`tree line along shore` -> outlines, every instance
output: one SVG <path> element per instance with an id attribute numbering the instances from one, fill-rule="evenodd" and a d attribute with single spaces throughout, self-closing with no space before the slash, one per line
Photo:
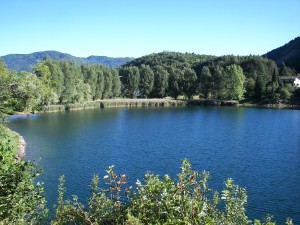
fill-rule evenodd
<path id="1" fill-rule="evenodd" d="M 233 100 L 243 104 L 268 105 L 300 105 L 300 89 L 294 86 L 292 82 L 281 79 L 283 77 L 297 77 L 297 71 L 282 64 L 278 65 L 272 60 L 258 56 L 226 56 L 218 57 L 185 53 L 163 52 L 157 54 L 153 54 L 130 61 L 118 68 L 112 68 L 98 64 L 78 64 L 71 61 L 46 58 L 35 65 L 30 72 L 23 71 L 19 72 L 9 71 L 4 63 L 0 60 L 0 109 L 1 113 L 26 112 L 40 111 L 41 109 L 52 108 L 56 105 L 58 109 L 64 105 L 67 109 L 77 105 L 91 105 L 100 100 L 115 102 L 114 98 L 129 99 L 157 99 L 170 98 L 177 100 L 180 96 L 189 100 L 193 99 L 208 100 L 207 102 Z"/>

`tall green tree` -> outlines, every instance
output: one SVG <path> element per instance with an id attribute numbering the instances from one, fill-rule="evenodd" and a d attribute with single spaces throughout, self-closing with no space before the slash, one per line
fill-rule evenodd
<path id="1" fill-rule="evenodd" d="M 65 104 L 70 103 L 74 103 L 74 101 L 76 93 L 76 80 L 74 76 L 73 75 L 73 71 L 71 67 L 71 63 L 65 60 L 64 60 L 60 62 L 61 69 L 63 74 L 64 74 L 64 89 L 61 95 L 61 103 Z"/>
<path id="2" fill-rule="evenodd" d="M 269 77 L 270 75 L 271 79 L 267 84 L 265 98 L 266 101 L 270 103 L 275 103 L 279 100 L 280 96 L 278 92 L 279 92 L 279 73 L 278 68 L 274 61 L 268 61 L 267 65 L 268 67 Z"/>
<path id="3" fill-rule="evenodd" d="M 123 88 L 123 94 L 127 97 L 132 98 L 136 98 L 137 94 L 138 94 L 138 90 L 140 79 L 139 69 L 136 67 L 125 67 L 120 70 L 120 72 Z"/>
<path id="4" fill-rule="evenodd" d="M 140 80 L 139 89 L 141 97 L 146 98 L 148 97 L 151 92 L 153 88 L 154 80 L 154 75 L 153 71 L 150 67 L 150 66 L 142 64 L 139 70 L 140 74 Z"/>
<path id="5" fill-rule="evenodd" d="M 81 65 L 81 69 L 84 79 L 84 83 L 89 85 L 90 87 L 91 97 L 94 101 L 95 100 L 96 92 L 97 82 L 97 78 L 96 67 L 94 65 L 90 64 L 83 64 Z"/>
<path id="6" fill-rule="evenodd" d="M 72 63 L 71 66 L 75 80 L 76 93 L 74 97 L 73 102 L 79 102 L 90 101 L 91 99 L 91 88 L 89 84 L 84 82 L 84 77 L 81 70 L 80 65 L 76 64 L 77 63 Z"/>
<path id="7" fill-rule="evenodd" d="M 62 69 L 60 65 L 60 61 L 58 59 L 48 63 L 48 66 L 51 73 L 52 87 L 55 92 L 60 100 L 61 100 L 61 97 L 64 90 L 64 75 L 62 71 Z"/>
<path id="8" fill-rule="evenodd" d="M 112 97 L 119 97 L 121 92 L 121 83 L 118 71 L 114 68 L 111 68 L 112 82 Z"/>
<path id="9" fill-rule="evenodd" d="M 296 72 L 292 69 L 286 66 L 285 63 L 282 63 L 280 70 L 280 76 L 292 77 L 296 76 Z"/>
<path id="10" fill-rule="evenodd" d="M 196 94 L 197 90 L 197 76 L 194 70 L 190 68 L 184 68 L 183 71 L 183 78 L 181 82 L 182 86 L 182 92 L 186 95 L 188 99 L 190 99 Z"/>
<path id="11" fill-rule="evenodd" d="M 36 75 L 40 81 L 40 86 L 42 94 L 41 103 L 41 105 L 45 105 L 54 104 L 58 102 L 59 101 L 59 97 L 57 93 L 55 91 L 55 82 L 49 67 L 49 65 L 52 65 L 52 61 L 48 58 L 47 58 L 42 61 L 38 62 L 36 66 L 34 66 L 34 71 Z"/>
<path id="12" fill-rule="evenodd" d="M 0 59 L 0 124 L 4 121 L 6 117 L 5 115 L 8 113 L 12 112 L 12 108 L 10 105 L 9 101 L 11 100 L 12 96 L 12 87 L 16 81 L 16 76 L 8 70 L 6 65 L 3 60 Z"/>
<path id="13" fill-rule="evenodd" d="M 260 61 L 257 66 L 256 70 L 253 71 L 256 77 L 255 88 L 255 99 L 258 101 L 263 101 L 266 95 L 267 85 L 270 79 L 270 78 L 266 64 L 261 61 Z"/>
<path id="14" fill-rule="evenodd" d="M 109 68 L 105 67 L 103 72 L 104 80 L 104 87 L 102 95 L 103 100 L 104 99 L 108 99 L 112 97 L 112 93 L 113 79 L 111 72 L 111 70 Z"/>
<path id="15" fill-rule="evenodd" d="M 168 88 L 168 85 L 169 73 L 163 68 L 164 67 L 159 65 L 154 68 L 154 84 L 153 89 L 151 93 L 151 97 L 154 97 L 161 98 L 166 96 Z"/>
<path id="16" fill-rule="evenodd" d="M 221 84 L 222 80 L 223 72 L 224 69 L 219 65 L 215 65 L 217 66 L 213 66 L 213 68 L 211 68 L 212 72 L 211 73 L 212 77 L 211 88 L 211 94 L 213 98 L 219 99 L 220 92 L 221 88 Z"/>
<path id="17" fill-rule="evenodd" d="M 94 99 L 102 99 L 104 86 L 104 79 L 103 70 L 101 65 L 96 65 L 97 82 L 96 83 L 95 94 Z"/>
<path id="18" fill-rule="evenodd" d="M 42 82 L 44 86 L 43 88 L 45 92 L 45 99 L 42 101 L 46 104 L 57 103 L 61 96 L 63 90 L 64 82 L 64 74 L 62 73 L 59 60 L 53 60 L 48 57 L 46 57 L 46 58 L 39 62 L 38 62 L 36 66 L 34 66 L 34 71 L 37 77 L 39 77 Z"/>
<path id="19" fill-rule="evenodd" d="M 84 79 L 81 70 L 80 66 L 74 62 L 70 61 L 63 60 L 62 62 L 61 60 L 61 65 L 62 71 L 64 75 L 64 89 L 61 98 L 61 102 L 64 103 L 72 103 L 81 102 L 89 99 L 85 99 L 85 92 L 84 94 L 85 87 L 87 87 L 84 83 Z M 89 92 L 91 92 L 90 87 L 89 88 Z M 88 96 L 90 98 L 90 93 Z"/>
<path id="20" fill-rule="evenodd" d="M 182 88 L 181 84 L 183 79 L 183 73 L 180 69 L 172 67 L 169 72 L 169 95 L 175 98 L 176 100 L 178 96 L 183 94 Z"/>
<path id="21" fill-rule="evenodd" d="M 19 101 L 18 105 L 16 109 L 19 111 L 32 112 L 30 111 L 38 110 L 41 104 L 44 92 L 41 82 L 36 76 L 37 75 L 28 72 L 22 71 L 24 72 L 20 72 L 18 81 L 15 89 L 14 90 L 14 95 Z"/>
<path id="22" fill-rule="evenodd" d="M 226 66 L 224 70 L 223 82 L 222 87 L 222 97 L 223 99 L 227 99 L 234 100 L 232 99 L 238 100 L 242 99 L 244 92 L 244 85 L 245 77 L 242 69 L 239 65 L 233 64 L 232 65 Z"/>
<path id="23" fill-rule="evenodd" d="M 212 82 L 212 75 L 208 66 L 204 66 L 202 69 L 201 74 L 199 80 L 200 80 L 201 90 L 204 95 L 205 100 L 206 99 L 210 97 Z"/>

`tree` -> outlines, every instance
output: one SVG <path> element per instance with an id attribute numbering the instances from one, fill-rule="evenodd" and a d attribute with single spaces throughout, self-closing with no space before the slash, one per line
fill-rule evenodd
<path id="1" fill-rule="evenodd" d="M 108 99 L 112 97 L 112 87 L 113 83 L 112 85 L 113 80 L 111 72 L 109 68 L 105 67 L 103 71 L 104 83 L 104 87 L 102 95 L 103 100 L 104 99 Z"/>
<path id="2" fill-rule="evenodd" d="M 155 97 L 160 98 L 165 97 L 167 92 L 168 87 L 168 83 L 169 73 L 162 67 L 164 66 L 156 66 L 154 69 L 154 84 L 153 89 L 151 93 L 151 97 Z"/>
<path id="3" fill-rule="evenodd" d="M 292 69 L 286 66 L 285 63 L 282 63 L 282 65 L 280 71 L 280 76 L 292 77 L 296 76 L 296 72 Z"/>
<path id="4" fill-rule="evenodd" d="M 16 110 L 20 111 L 31 112 L 35 110 L 38 110 L 40 105 L 41 105 L 43 96 L 45 92 L 44 91 L 41 82 L 36 76 L 37 75 L 28 72 L 22 71 L 24 72 L 20 72 L 18 81 L 14 90 L 14 97 L 18 99 L 18 103 L 16 107 Z"/>
<path id="5" fill-rule="evenodd" d="M 154 80 L 154 74 L 150 66 L 142 64 L 139 70 L 140 74 L 140 80 L 139 89 L 141 97 L 147 98 L 151 92 L 153 88 Z"/>
<path id="6" fill-rule="evenodd" d="M 91 98 L 94 100 L 95 100 L 97 84 L 97 76 L 96 67 L 94 65 L 90 64 L 83 64 L 81 65 L 81 69 L 84 79 L 84 83 L 89 85 L 90 89 Z"/>
<path id="7" fill-rule="evenodd" d="M 0 125 L 6 118 L 6 114 L 12 111 L 12 107 L 10 105 L 10 101 L 12 97 L 12 87 L 16 80 L 17 79 L 15 75 L 8 70 L 6 64 L 0 58 Z"/>
<path id="8" fill-rule="evenodd" d="M 243 73 L 243 71 L 241 67 L 235 64 L 230 65 L 225 67 L 223 79 L 222 84 L 222 98 L 225 99 L 230 99 L 230 100 L 234 99 L 238 100 L 242 99 L 244 92 L 244 85 L 245 77 Z"/>
<path id="9" fill-rule="evenodd" d="M 52 61 L 48 63 L 48 66 L 51 73 L 51 85 L 53 89 L 57 95 L 60 100 L 61 98 L 61 96 L 64 90 L 64 73 L 63 75 L 62 69 L 60 65 L 60 61 L 58 59 L 53 61 Z"/>
<path id="10" fill-rule="evenodd" d="M 266 95 L 267 85 L 269 81 L 271 78 L 269 75 L 267 66 L 266 65 L 266 64 L 261 61 L 259 61 L 257 67 L 253 72 L 256 77 L 255 88 L 255 99 L 258 101 L 263 101 Z"/>
<path id="11" fill-rule="evenodd" d="M 183 71 L 183 78 L 181 82 L 182 87 L 182 91 L 189 99 L 193 98 L 191 97 L 196 94 L 196 89 L 197 83 L 196 85 L 197 80 L 197 76 L 194 70 L 190 68 L 184 68 Z"/>
<path id="12" fill-rule="evenodd" d="M 39 79 L 41 80 L 45 94 L 44 95 L 43 104 L 48 105 L 46 104 L 57 103 L 61 97 L 61 95 L 63 90 L 64 80 L 64 75 L 61 70 L 60 65 L 60 61 L 58 60 L 53 61 L 48 56 L 41 61 L 38 62 L 33 68 L 34 68 L 34 72 Z"/>
<path id="13" fill-rule="evenodd" d="M 91 90 L 90 86 L 84 83 L 84 77 L 81 70 L 81 67 L 77 64 L 75 62 L 63 60 L 60 64 L 61 64 L 62 71 L 64 75 L 64 88 L 63 92 L 61 96 L 61 102 L 65 104 L 69 103 L 73 103 L 87 101 L 91 99 Z M 88 90 L 84 89 L 88 87 Z"/>
<path id="14" fill-rule="evenodd" d="M 214 98 L 218 99 L 220 94 L 221 84 L 222 80 L 223 72 L 224 69 L 219 65 L 218 65 L 211 67 L 212 72 L 211 73 L 212 77 L 211 90 L 211 94 Z"/>
<path id="15" fill-rule="evenodd" d="M 255 95 L 255 89 L 256 81 L 252 78 L 246 78 L 245 81 L 245 85 L 244 83 L 245 89 L 245 98 L 250 99 L 254 99 Z"/>
<path id="16" fill-rule="evenodd" d="M 202 69 L 200 77 L 201 91 L 203 92 L 205 100 L 206 99 L 210 97 L 211 86 L 212 80 L 212 76 L 210 70 L 208 66 L 204 66 Z"/>
<path id="17" fill-rule="evenodd" d="M 119 71 L 121 76 L 121 79 L 123 87 L 123 92 L 124 96 L 131 98 L 136 98 L 137 96 L 140 78 L 139 69 L 136 67 L 127 67 L 123 68 Z"/>
<path id="18" fill-rule="evenodd" d="M 61 69 L 63 74 L 64 74 L 64 89 L 61 95 L 61 97 L 60 102 L 64 104 L 71 103 L 73 104 L 76 93 L 76 79 L 73 75 L 73 69 L 71 63 L 65 60 L 64 60 L 60 62 Z"/>
<path id="19" fill-rule="evenodd" d="M 35 75 L 37 76 L 40 81 L 40 86 L 42 94 L 41 103 L 41 105 L 45 105 L 54 104 L 58 102 L 59 98 L 57 94 L 54 89 L 55 89 L 55 82 L 49 67 L 52 63 L 52 61 L 48 58 L 47 58 L 42 61 L 38 62 L 36 66 L 33 67 Z"/>
<path id="20" fill-rule="evenodd" d="M 96 83 L 95 94 L 94 99 L 102 99 L 104 86 L 104 79 L 102 66 L 98 65 L 96 65 L 97 82 Z"/>
<path id="21" fill-rule="evenodd" d="M 179 69 L 171 67 L 170 71 L 169 72 L 169 95 L 175 98 L 176 100 L 178 96 L 183 94 L 182 88 L 181 85 L 183 78 L 183 72 Z"/>
<path id="22" fill-rule="evenodd" d="M 112 97 L 118 97 L 120 95 L 121 91 L 121 83 L 120 78 L 118 72 L 115 68 L 111 68 L 112 82 Z"/>

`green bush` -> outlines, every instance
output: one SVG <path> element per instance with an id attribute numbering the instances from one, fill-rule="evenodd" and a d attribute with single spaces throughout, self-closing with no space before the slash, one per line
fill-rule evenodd
<path id="1" fill-rule="evenodd" d="M 45 206 L 46 202 L 43 193 L 43 189 L 41 183 L 34 183 L 33 178 L 37 176 L 40 172 L 34 164 L 30 162 L 20 161 L 16 161 L 14 157 L 14 150 L 8 142 L 1 141 L 0 144 L 0 224 L 40 224 L 46 221 L 45 220 L 47 215 L 47 210 Z"/>
<path id="2" fill-rule="evenodd" d="M 241 225 L 245 224 L 266 225 L 275 225 L 270 216 L 267 217 L 264 222 L 257 220 L 253 222 L 247 218 L 245 206 L 247 202 L 246 190 L 235 184 L 232 179 L 228 179 L 221 194 L 209 188 L 207 182 L 209 178 L 209 173 L 205 171 L 202 173 L 192 170 L 188 160 L 184 159 L 181 166 L 181 170 L 176 179 L 171 179 L 167 174 L 162 178 L 151 173 L 147 173 L 144 178 L 143 182 L 137 180 L 135 189 L 123 186 L 126 185 L 126 175 L 122 174 L 116 174 L 112 165 L 106 170 L 107 174 L 103 178 L 108 189 L 101 189 L 99 186 L 99 178 L 96 174 L 92 180 L 91 189 L 91 196 L 86 207 L 81 203 L 78 202 L 78 198 L 74 195 L 72 200 L 64 200 L 64 194 L 66 190 L 64 186 L 64 177 L 60 178 L 58 203 L 55 208 L 56 212 L 55 218 L 50 222 L 53 224 L 138 224 L 216 224 Z M 286 224 L 292 225 L 292 220 L 287 220 Z"/>

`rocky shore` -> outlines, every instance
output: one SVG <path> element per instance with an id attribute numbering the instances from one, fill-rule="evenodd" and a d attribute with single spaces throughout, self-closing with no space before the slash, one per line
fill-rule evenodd
<path id="1" fill-rule="evenodd" d="M 22 160 L 24 158 L 25 154 L 26 143 L 23 137 L 17 133 L 15 132 L 16 135 L 19 136 L 19 140 L 16 152 L 15 153 L 15 158 L 18 160 Z"/>

